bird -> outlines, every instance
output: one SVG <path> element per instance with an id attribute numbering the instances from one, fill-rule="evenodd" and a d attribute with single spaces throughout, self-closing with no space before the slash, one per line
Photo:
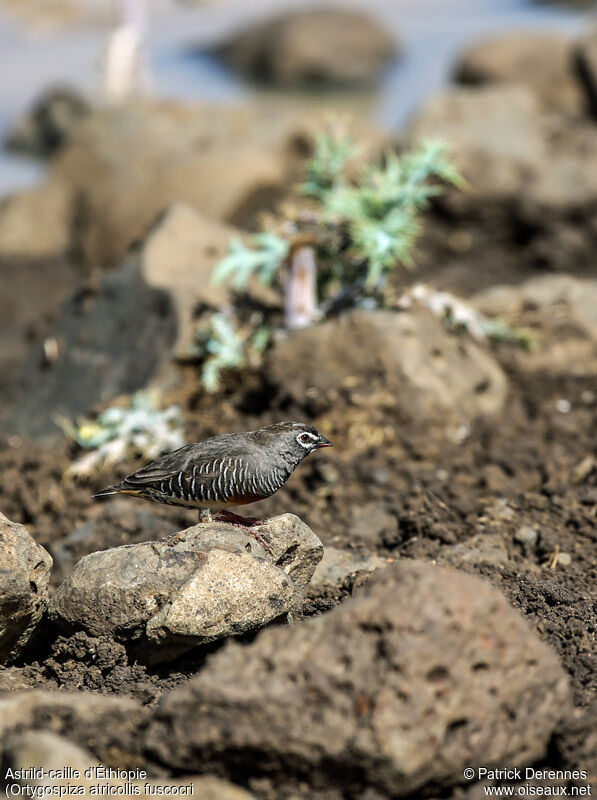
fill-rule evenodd
<path id="1" fill-rule="evenodd" d="M 161 503 L 199 509 L 199 522 L 228 522 L 246 529 L 262 544 L 269 548 L 269 543 L 252 528 L 263 524 L 258 520 L 241 516 L 227 510 L 231 507 L 249 504 L 270 497 L 279 490 L 306 456 L 318 449 L 333 446 L 331 442 L 314 428 L 301 422 L 286 421 L 255 430 L 223 434 L 184 446 L 162 456 L 116 483 L 94 494 L 95 499 L 117 494 L 126 494 Z"/>

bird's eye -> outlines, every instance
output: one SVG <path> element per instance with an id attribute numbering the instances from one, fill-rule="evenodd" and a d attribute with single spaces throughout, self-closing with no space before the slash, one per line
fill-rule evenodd
<path id="1" fill-rule="evenodd" d="M 306 433 L 304 433 L 299 436 L 299 440 L 304 444 L 310 444 L 313 442 L 313 438 L 310 434 Z"/>

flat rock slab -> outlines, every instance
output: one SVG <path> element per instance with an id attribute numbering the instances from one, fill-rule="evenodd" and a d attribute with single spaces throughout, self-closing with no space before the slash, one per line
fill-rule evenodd
<path id="1" fill-rule="evenodd" d="M 48 585 L 53 560 L 43 547 L 35 542 L 24 526 L 11 522 L 0 512 L 0 663 L 11 661 L 21 653 L 41 620 L 48 603 Z"/>
<path id="2" fill-rule="evenodd" d="M 173 657 L 195 646 L 262 627 L 273 620 L 298 609 L 302 603 L 306 587 L 323 553 L 322 544 L 312 531 L 293 515 L 287 514 L 271 519 L 258 532 L 271 542 L 271 551 L 267 551 L 250 533 L 230 524 L 216 523 L 197 525 L 161 541 L 136 544 L 93 553 L 83 558 L 54 594 L 50 606 L 50 615 L 67 633 L 82 630 L 93 636 L 107 635 L 137 647 L 141 658 L 155 662 Z"/>
<path id="3" fill-rule="evenodd" d="M 180 770 L 214 770 L 223 775 L 242 774 L 247 778 L 267 774 L 279 796 L 314 797 L 314 789 L 358 797 L 367 789 L 382 797 L 411 796 L 424 786 L 461 785 L 463 769 L 472 765 L 529 763 L 544 756 L 553 729 L 570 710 L 567 679 L 554 652 L 539 640 L 523 618 L 489 582 L 427 563 L 405 560 L 378 573 L 357 595 L 329 613 L 295 627 L 264 630 L 252 644 L 242 647 L 232 641 L 211 657 L 201 675 L 163 697 L 147 730 L 146 747 L 161 762 Z M 309 775 L 309 789 L 302 781 Z"/>

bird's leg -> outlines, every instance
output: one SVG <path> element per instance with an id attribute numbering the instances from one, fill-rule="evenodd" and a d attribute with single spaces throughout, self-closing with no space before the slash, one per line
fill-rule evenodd
<path id="1" fill-rule="evenodd" d="M 253 518 L 241 516 L 225 509 L 218 512 L 217 519 L 235 524 L 247 526 L 261 526 L 265 524 L 264 522 Z"/>
<path id="2" fill-rule="evenodd" d="M 219 513 L 215 521 L 219 521 L 234 525 L 244 530 L 255 538 L 266 550 L 271 551 L 272 547 L 268 540 L 257 532 L 254 528 L 265 524 L 261 521 L 247 518 L 222 509 Z"/>

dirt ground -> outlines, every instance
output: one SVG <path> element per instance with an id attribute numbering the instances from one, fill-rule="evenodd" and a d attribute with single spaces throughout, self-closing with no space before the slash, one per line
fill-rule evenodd
<path id="1" fill-rule="evenodd" d="M 549 369 L 528 371 L 513 345 L 502 344 L 495 351 L 512 384 L 507 407 L 500 419 L 477 424 L 451 439 L 381 409 L 347 402 L 313 419 L 307 407 L 293 407 L 278 394 L 263 392 L 260 375 L 248 372 L 231 375 L 222 394 L 208 397 L 200 388 L 195 367 L 187 367 L 182 384 L 168 400 L 178 402 L 187 413 L 189 442 L 225 430 L 246 429 L 282 419 L 307 419 L 332 439 L 336 447 L 306 461 L 279 494 L 252 509 L 259 518 L 290 511 L 300 516 L 327 545 L 386 556 L 432 560 L 486 576 L 523 612 L 542 638 L 558 651 L 572 684 L 576 715 L 557 735 L 548 759 L 550 766 L 582 766 L 595 757 L 590 743 L 595 717 L 595 641 L 597 612 L 597 390 L 594 375 L 574 376 Z M 91 493 L 136 467 L 131 462 L 85 486 L 62 478 L 75 451 L 66 443 L 47 451 L 13 436 L 0 446 L 0 508 L 8 518 L 26 525 L 33 536 L 52 553 L 55 561 L 54 585 L 86 553 L 122 544 L 160 538 L 196 522 L 193 513 L 124 498 L 105 503 L 93 502 Z M 45 640 L 24 656 L 17 672 L 24 685 L 54 688 L 83 688 L 132 696 L 151 705 L 167 690 L 196 673 L 218 643 L 165 666 L 150 668 L 130 662 L 124 646 L 111 640 L 93 639 L 80 633 L 70 637 L 45 629 Z M 474 290 L 486 284 L 470 266 L 468 276 L 461 266 L 453 283 Z M 548 319 L 534 319 L 544 338 L 561 336 Z M 306 601 L 304 615 L 316 614 L 338 600 L 322 601 Z M 450 283 L 450 278 L 437 271 L 437 283 Z"/>

